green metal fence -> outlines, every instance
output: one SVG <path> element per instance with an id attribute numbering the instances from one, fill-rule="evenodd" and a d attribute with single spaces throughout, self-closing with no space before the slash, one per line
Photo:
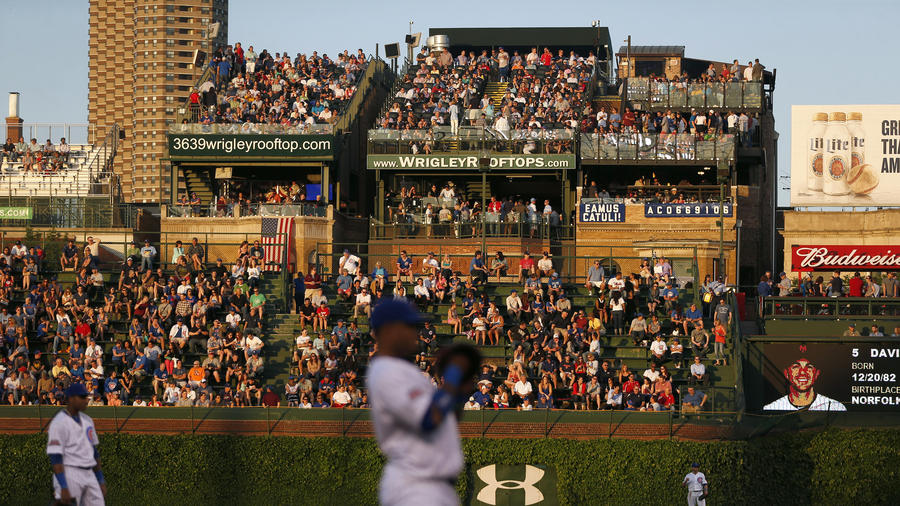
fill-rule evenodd
<path id="1" fill-rule="evenodd" d="M 631 160 L 664 161 L 670 162 L 685 161 L 693 162 L 700 161 L 716 162 L 721 160 L 730 161 L 735 159 L 736 136 L 729 134 L 712 134 L 701 136 L 688 133 L 662 133 L 624 132 L 607 134 L 585 133 L 580 135 L 581 159 L 586 160 L 606 160 L 610 161 Z"/>
<path id="2" fill-rule="evenodd" d="M 809 319 L 832 320 L 836 317 L 895 317 L 900 319 L 900 298 L 838 297 L 767 297 L 762 300 L 763 310 L 763 317 L 767 319 Z"/>
<path id="3" fill-rule="evenodd" d="M 8 197 L 0 199 L 0 207 L 23 207 L 32 209 L 32 216 L 30 220 L 12 219 L 0 219 L 0 227 L 20 227 L 28 225 L 34 227 L 53 227 L 61 229 L 74 228 L 91 228 L 95 229 L 114 228 L 135 228 L 139 208 L 132 204 L 122 203 L 112 205 L 108 197 L 93 198 L 77 197 Z"/>
<path id="4" fill-rule="evenodd" d="M 653 81 L 645 77 L 633 77 L 627 79 L 625 85 L 627 101 L 647 103 L 649 109 L 685 109 L 689 108 L 716 109 L 761 109 L 763 105 L 763 84 L 759 82 L 732 82 L 684 83 L 677 81 Z"/>

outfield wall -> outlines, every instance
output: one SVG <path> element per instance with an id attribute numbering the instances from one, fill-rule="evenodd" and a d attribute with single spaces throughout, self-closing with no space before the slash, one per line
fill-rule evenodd
<path id="1" fill-rule="evenodd" d="M 679 483 L 693 461 L 700 462 L 711 485 L 711 504 L 898 504 L 900 495 L 891 471 L 900 456 L 900 431 L 847 431 L 831 430 L 819 433 L 794 433 L 733 442 L 699 443 L 664 441 L 605 440 L 579 441 L 543 439 L 523 440 L 465 439 L 466 466 L 457 487 L 464 504 L 484 504 L 475 500 L 487 485 L 481 477 L 523 480 L 525 464 L 537 467 L 542 478 L 533 484 L 545 498 L 545 504 L 683 504 L 685 493 Z M 109 489 L 109 504 L 375 504 L 383 459 L 371 438 L 286 438 L 210 436 L 145 436 L 101 434 L 101 453 Z M 38 434 L 0 437 L 0 504 L 46 505 L 51 495 L 49 462 L 44 452 L 47 437 Z M 491 499 L 498 504 L 523 504 L 523 489 L 500 491 Z"/>

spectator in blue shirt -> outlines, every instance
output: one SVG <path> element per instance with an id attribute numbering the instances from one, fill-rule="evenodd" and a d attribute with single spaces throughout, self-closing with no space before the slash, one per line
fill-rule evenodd
<path id="1" fill-rule="evenodd" d="M 349 300 L 351 295 L 351 290 L 353 282 L 352 277 L 348 273 L 347 269 L 342 269 L 340 275 L 336 279 L 337 293 L 345 302 Z"/>
<path id="2" fill-rule="evenodd" d="M 135 359 L 131 369 L 131 373 L 135 380 L 140 380 L 141 378 L 149 373 L 147 364 L 147 360 L 141 348 L 136 350 L 137 355 Z"/>
<path id="3" fill-rule="evenodd" d="M 685 311 L 683 320 L 682 324 L 684 331 L 684 335 L 688 335 L 689 331 L 689 328 L 693 328 L 695 324 L 702 321 L 703 316 L 702 311 L 697 307 L 695 303 L 692 303 L 689 308 Z"/>
<path id="4" fill-rule="evenodd" d="M 688 393 L 682 398 L 682 406 L 684 411 L 691 411 L 695 412 L 703 410 L 707 397 L 702 391 L 697 390 L 693 387 L 688 387 Z"/>
<path id="5" fill-rule="evenodd" d="M 470 263 L 470 274 L 474 282 L 478 284 L 484 284 L 487 280 L 489 271 L 484 262 L 482 252 L 478 249 Z"/>
<path id="6" fill-rule="evenodd" d="M 168 379 L 169 376 L 167 370 L 161 365 L 157 367 L 153 374 L 152 387 L 153 385 L 154 394 L 159 395 L 159 389 L 161 385 L 165 389 L 165 383 Z"/>
<path id="7" fill-rule="evenodd" d="M 667 283 L 666 287 L 663 291 L 663 296 L 665 303 L 665 309 L 667 313 L 671 312 L 677 304 L 679 294 L 677 289 L 673 287 L 672 282 Z"/>
<path id="8" fill-rule="evenodd" d="M 483 408 L 487 408 L 491 407 L 492 403 L 492 399 L 490 393 L 490 386 L 486 383 L 482 383 L 479 390 L 473 394 L 476 403 L 478 403 Z"/>
<path id="9" fill-rule="evenodd" d="M 403 276 L 408 276 L 411 283 L 412 281 L 412 258 L 408 256 L 406 251 L 402 250 L 397 260 L 397 282 L 401 281 Z"/>

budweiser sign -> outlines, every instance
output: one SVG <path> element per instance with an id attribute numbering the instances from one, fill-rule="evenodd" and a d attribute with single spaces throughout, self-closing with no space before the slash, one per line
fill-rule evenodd
<path id="1" fill-rule="evenodd" d="M 792 246 L 792 271 L 844 271 L 849 270 L 872 271 L 900 270 L 900 246 L 856 246 L 834 245 L 818 246 Z"/>

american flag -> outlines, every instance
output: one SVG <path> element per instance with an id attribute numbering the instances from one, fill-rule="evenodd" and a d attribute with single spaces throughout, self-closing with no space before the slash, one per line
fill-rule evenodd
<path id="1" fill-rule="evenodd" d="M 293 235 L 292 231 L 293 223 L 293 217 L 269 218 L 263 217 L 261 227 L 261 242 L 264 252 L 265 264 L 262 269 L 264 271 L 280 271 L 282 263 L 286 261 L 290 262 L 290 252 L 292 249 L 292 243 Z"/>

